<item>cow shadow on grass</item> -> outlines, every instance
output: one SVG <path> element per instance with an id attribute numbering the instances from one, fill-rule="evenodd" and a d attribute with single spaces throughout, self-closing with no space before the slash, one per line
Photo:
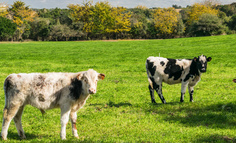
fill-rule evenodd
<path id="1" fill-rule="evenodd" d="M 15 140 L 19 140 L 20 141 L 21 140 L 18 134 L 16 133 L 18 132 L 14 132 L 8 131 L 8 137 L 7 135 L 8 140 L 14 139 Z M 34 134 L 26 133 L 25 132 L 26 139 L 23 140 L 30 140 L 38 138 L 40 138 Z M 46 136 L 42 138 L 47 138 L 47 136 Z"/>
<path id="2" fill-rule="evenodd" d="M 116 103 L 112 101 L 109 101 L 109 102 L 104 105 L 105 104 L 91 104 L 88 106 L 103 106 L 103 105 L 107 107 L 117 107 L 118 108 L 124 106 L 124 107 L 131 106 L 132 106 L 132 104 L 128 102 L 124 102 Z"/>
<path id="3" fill-rule="evenodd" d="M 168 122 L 176 122 L 182 124 L 186 126 L 204 126 L 210 128 L 235 129 L 236 123 L 236 119 L 235 121 L 236 115 L 236 103 L 230 103 L 222 104 L 224 103 L 219 103 L 208 105 L 205 104 L 207 103 L 200 104 L 202 103 L 178 103 L 173 102 L 165 105 L 161 104 L 149 104 L 149 106 L 145 107 L 144 108 L 145 111 L 149 113 L 162 115 L 161 116 Z"/>

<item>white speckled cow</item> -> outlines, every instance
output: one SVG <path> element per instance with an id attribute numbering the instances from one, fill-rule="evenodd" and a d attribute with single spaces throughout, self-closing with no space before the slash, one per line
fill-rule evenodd
<path id="1" fill-rule="evenodd" d="M 3 112 L 3 121 L 1 135 L 2 139 L 6 141 L 9 125 L 13 117 L 19 135 L 21 139 L 26 138 L 22 126 L 21 122 L 21 118 L 23 111 L 25 105 L 29 104 L 41 110 L 42 114 L 47 109 L 57 108 L 61 108 L 61 134 L 60 132 L 61 139 L 66 139 L 66 125 L 70 117 L 72 125 L 72 134 L 78 138 L 77 130 L 76 128 L 77 112 L 85 103 L 90 94 L 95 94 L 96 92 L 98 79 L 104 79 L 105 75 L 97 72 L 91 69 L 90 70 L 77 73 L 48 73 L 44 74 L 40 73 L 20 74 L 12 74 L 8 76 L 5 80 L 4 84 L 5 98 L 5 106 Z"/>
<path id="2" fill-rule="evenodd" d="M 197 58 L 191 59 L 193 60 L 187 59 L 171 59 L 159 57 L 148 57 L 146 61 L 146 68 L 148 77 L 150 94 L 152 103 L 156 103 L 154 95 L 154 89 L 157 92 L 162 102 L 162 103 L 166 103 L 162 93 L 162 82 L 164 82 L 168 84 L 175 84 L 180 83 L 182 84 L 181 89 L 181 95 L 180 102 L 184 102 L 184 95 L 186 91 L 187 86 L 188 86 L 190 97 L 190 101 L 193 102 L 193 95 L 194 87 L 200 80 L 201 74 L 205 72 L 206 72 L 207 66 L 207 62 L 210 62 L 212 58 L 202 55 Z"/>

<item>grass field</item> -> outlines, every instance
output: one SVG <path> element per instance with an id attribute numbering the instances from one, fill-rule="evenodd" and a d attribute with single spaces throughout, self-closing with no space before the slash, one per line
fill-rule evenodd
<path id="1" fill-rule="evenodd" d="M 77 128 L 80 139 L 73 138 L 71 131 L 71 123 L 69 122 L 67 126 L 67 141 L 60 141 L 60 109 L 47 110 L 43 117 L 39 110 L 29 105 L 25 107 L 24 113 L 22 119 L 23 126 L 27 139 L 23 142 L 77 142 L 158 142 L 236 142 L 236 84 L 232 82 L 232 78 L 236 78 L 236 35 L 223 36 L 158 40 L 128 41 L 105 41 L 71 42 L 46 42 L 0 43 L 0 85 L 3 85 L 4 80 L 10 73 L 53 72 L 76 72 L 86 70 L 92 68 L 97 71 L 106 75 L 106 78 L 98 83 L 98 92 L 94 95 L 90 96 L 84 108 L 80 109 L 78 113 Z M 159 56 L 159 52 L 162 57 L 175 58 L 193 58 L 202 54 L 212 57 L 212 61 L 208 64 L 208 71 L 202 75 L 202 79 L 195 88 L 194 97 L 195 102 L 190 103 L 188 94 L 185 95 L 185 102 L 180 104 L 180 84 L 174 85 L 163 84 L 163 94 L 168 104 L 162 104 L 157 94 L 155 93 L 156 100 L 159 104 L 152 104 L 149 93 L 148 84 L 145 66 L 145 61 L 148 56 Z M 13 120 L 8 131 L 8 142 L 20 142 Z M 4 104 L 4 91 L 0 87 L 0 111 L 1 117 Z M 2 124 L 2 117 L 0 121 Z"/>

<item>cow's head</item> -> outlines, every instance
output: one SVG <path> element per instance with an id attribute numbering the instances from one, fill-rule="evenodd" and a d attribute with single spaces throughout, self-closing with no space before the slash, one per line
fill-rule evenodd
<path id="1" fill-rule="evenodd" d="M 94 94 L 96 93 L 97 85 L 97 81 L 101 79 L 102 81 L 105 77 L 105 75 L 100 73 L 98 73 L 94 70 L 93 69 L 89 69 L 89 70 L 79 74 L 77 77 L 77 80 L 78 78 L 81 82 L 82 80 L 82 87 L 86 95 L 87 94 Z"/>
<path id="2" fill-rule="evenodd" d="M 207 58 L 206 56 L 202 55 L 200 57 L 199 55 L 197 59 L 196 56 L 193 60 L 195 63 L 196 61 L 197 69 L 202 73 L 206 72 L 207 66 L 207 62 L 209 62 L 213 59 L 210 57 Z"/>

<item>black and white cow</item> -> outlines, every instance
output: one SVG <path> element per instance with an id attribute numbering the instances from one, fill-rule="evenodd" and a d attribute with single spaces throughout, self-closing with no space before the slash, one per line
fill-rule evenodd
<path id="1" fill-rule="evenodd" d="M 72 125 L 72 134 L 78 138 L 77 129 L 76 130 L 77 110 L 83 107 L 90 94 L 95 94 L 97 87 L 97 81 L 100 79 L 104 79 L 106 75 L 98 73 L 92 69 L 83 72 L 75 73 L 48 73 L 44 74 L 40 73 L 20 74 L 12 74 L 8 76 L 5 80 L 4 84 L 5 98 L 5 106 L 3 112 L 3 121 L 1 135 L 2 139 L 6 141 L 9 125 L 13 118 L 19 135 L 22 139 L 26 138 L 22 126 L 21 122 L 21 118 L 25 105 L 29 104 L 39 109 L 43 113 L 46 109 L 61 108 L 61 134 L 60 132 L 61 139 L 66 139 L 66 125 L 70 117 Z"/>
<path id="2" fill-rule="evenodd" d="M 148 57 L 146 61 L 146 67 L 149 84 L 149 87 L 151 98 L 152 103 L 156 103 L 154 95 L 154 89 L 157 92 L 162 102 L 162 103 L 166 103 L 162 93 L 162 82 L 164 82 L 168 84 L 174 84 L 181 83 L 181 95 L 180 102 L 184 102 L 184 95 L 186 91 L 187 85 L 189 91 L 190 97 L 190 101 L 193 102 L 193 97 L 194 87 L 200 80 L 200 78 L 202 73 L 206 72 L 207 66 L 207 62 L 211 61 L 211 59 L 213 58 L 202 55 L 197 58 L 196 57 L 192 59 L 171 59 L 159 57 Z"/>

